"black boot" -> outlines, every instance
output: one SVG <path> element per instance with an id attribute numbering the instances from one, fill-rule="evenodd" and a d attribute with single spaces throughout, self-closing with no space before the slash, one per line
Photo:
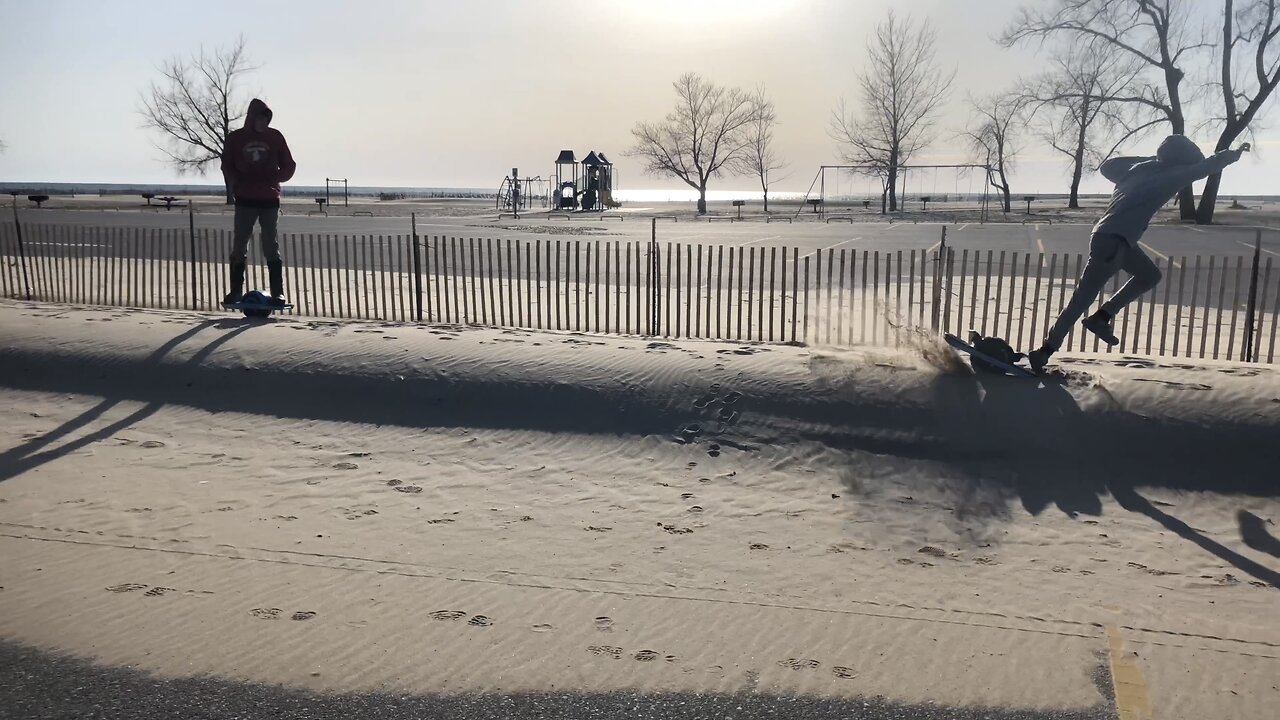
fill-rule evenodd
<path id="1" fill-rule="evenodd" d="M 246 263 L 233 261 L 230 265 L 230 291 L 224 298 L 223 303 L 237 303 L 241 301 L 243 297 L 243 291 L 245 279 Z"/>
<path id="2" fill-rule="evenodd" d="M 282 262 L 277 260 L 268 264 L 271 300 L 271 304 L 283 306 L 287 304 L 283 289 L 283 269 Z"/>

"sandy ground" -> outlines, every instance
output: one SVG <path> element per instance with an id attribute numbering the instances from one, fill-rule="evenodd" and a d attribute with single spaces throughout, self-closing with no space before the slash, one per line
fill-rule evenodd
<path id="1" fill-rule="evenodd" d="M 802 348 L 301 319 L 249 324 L 235 316 L 5 303 L 0 314 L 0 639 L 165 678 L 208 678 L 275 684 L 297 690 L 453 696 L 476 693 L 746 693 L 1026 712 L 1054 709 L 1089 717 L 1260 718 L 1280 708 L 1280 591 L 1277 484 L 1280 371 L 1272 367 L 1067 355 L 1061 375 L 1045 384 L 976 376 L 930 339 L 901 350 Z"/>
<path id="2" fill-rule="evenodd" d="M 907 205 L 907 211 L 886 216 L 863 208 L 860 202 L 829 201 L 825 216 L 816 214 L 796 201 L 770 201 L 770 214 L 776 219 L 792 218 L 797 222 L 826 222 L 827 217 L 874 223 L 892 221 L 947 223 L 978 222 L 983 214 L 976 203 L 944 203 L 932 205 L 927 211 L 912 196 Z M 499 216 L 493 199 L 426 198 L 382 201 L 358 196 L 345 205 L 325 206 L 329 216 L 371 215 L 377 217 L 407 217 L 414 214 L 424 218 L 459 218 Z M 1101 198 L 1082 199 L 1080 209 L 1068 209 L 1061 199 L 1036 201 L 1027 215 L 1025 203 L 1016 201 L 1008 214 L 1001 212 L 993 200 L 985 218 L 987 222 L 1053 222 L 1092 223 L 1100 216 L 1107 202 Z M 149 206 L 137 197 L 125 195 L 55 196 L 43 204 L 46 208 L 68 210 L 167 212 L 186 212 L 185 207 L 165 211 L 163 204 Z M 1214 224 L 1236 226 L 1280 227 L 1280 202 L 1250 200 L 1233 209 L 1233 198 L 1220 198 Z M 607 213 L 644 216 L 673 216 L 688 220 L 698 218 L 695 204 L 687 202 L 627 202 Z M 726 219 L 740 215 L 747 220 L 764 221 L 762 202 L 750 201 L 741 213 L 729 202 L 708 202 L 709 216 Z M 183 196 L 182 202 L 194 202 L 197 213 L 229 213 L 233 210 L 218 196 Z M 281 203 L 285 215 L 304 215 L 317 211 L 312 197 L 286 197 Z M 1153 224 L 1182 224 L 1174 206 L 1168 206 L 1158 214 Z M 521 214 L 531 219 L 559 213 L 541 207 Z M 20 205 L 34 207 L 31 203 L 23 201 Z M 588 217 L 593 214 L 573 214 Z"/>

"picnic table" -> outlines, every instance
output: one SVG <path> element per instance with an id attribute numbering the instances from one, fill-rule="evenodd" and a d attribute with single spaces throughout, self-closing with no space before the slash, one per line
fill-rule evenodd
<path id="1" fill-rule="evenodd" d="M 38 208 L 42 207 L 43 202 L 47 201 L 50 199 L 48 195 L 29 195 L 28 198 L 29 201 L 36 203 L 37 207 Z"/>
<path id="2" fill-rule="evenodd" d="M 176 202 L 179 207 L 183 206 L 179 198 L 170 196 L 154 198 L 165 203 L 165 209 L 168 210 L 172 208 Z"/>

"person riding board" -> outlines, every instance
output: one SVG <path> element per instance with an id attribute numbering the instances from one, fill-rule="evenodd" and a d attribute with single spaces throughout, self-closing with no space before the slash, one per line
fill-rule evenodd
<path id="1" fill-rule="evenodd" d="M 1160 144 L 1155 157 L 1117 157 L 1106 161 L 1099 168 L 1100 173 L 1115 184 L 1108 207 L 1092 230 L 1088 260 L 1071 299 L 1049 331 L 1040 348 L 1027 354 L 1033 372 L 1041 373 L 1049 359 L 1061 346 L 1071 328 L 1103 290 L 1107 282 L 1122 269 L 1132 277 L 1098 311 L 1083 320 L 1082 326 L 1112 347 L 1120 342 L 1113 330 L 1115 316 L 1130 303 L 1160 282 L 1163 273 L 1139 246 L 1139 241 L 1155 214 L 1177 193 L 1194 182 L 1220 172 L 1251 149 L 1247 142 L 1237 149 L 1220 151 L 1207 159 L 1191 140 L 1182 135 L 1170 135 Z"/>
<path id="2" fill-rule="evenodd" d="M 261 228 L 261 247 L 268 266 L 271 298 L 270 303 L 277 306 L 287 305 L 283 288 L 283 267 L 277 239 L 277 228 L 281 191 L 280 184 L 291 179 L 296 171 L 296 165 L 283 134 L 279 130 L 269 127 L 273 114 L 265 102 L 256 98 L 250 102 L 243 127 L 228 134 L 223 153 L 221 167 L 235 198 L 234 243 L 230 258 L 230 290 L 224 298 L 224 303 L 235 303 L 243 299 L 248 244 L 256 222 Z"/>

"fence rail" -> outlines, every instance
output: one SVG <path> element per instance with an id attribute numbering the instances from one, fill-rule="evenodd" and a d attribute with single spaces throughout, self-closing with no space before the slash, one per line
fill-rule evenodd
<path id="1" fill-rule="evenodd" d="M 279 237 L 292 315 L 463 324 L 667 337 L 837 345 L 901 343 L 918 328 L 959 333 L 971 328 L 1006 338 L 1019 349 L 1035 346 L 1068 299 L 1085 262 L 1083 255 L 960 249 L 941 243 L 931 250 L 809 250 L 778 246 L 733 246 L 659 242 L 654 241 L 522 240 L 455 236 L 284 234 Z M 0 224 L 0 291 L 5 297 L 85 304 L 215 311 L 225 290 L 230 231 L 78 227 Z M 1274 363 L 1280 302 L 1280 272 L 1255 252 L 1253 257 L 1205 256 L 1166 258 L 1161 266 L 1165 281 L 1134 303 L 1116 322 L 1121 344 L 1112 350 L 1074 328 L 1063 349 Z M 268 275 L 256 244 L 252 243 L 247 286 L 264 287 Z"/>

